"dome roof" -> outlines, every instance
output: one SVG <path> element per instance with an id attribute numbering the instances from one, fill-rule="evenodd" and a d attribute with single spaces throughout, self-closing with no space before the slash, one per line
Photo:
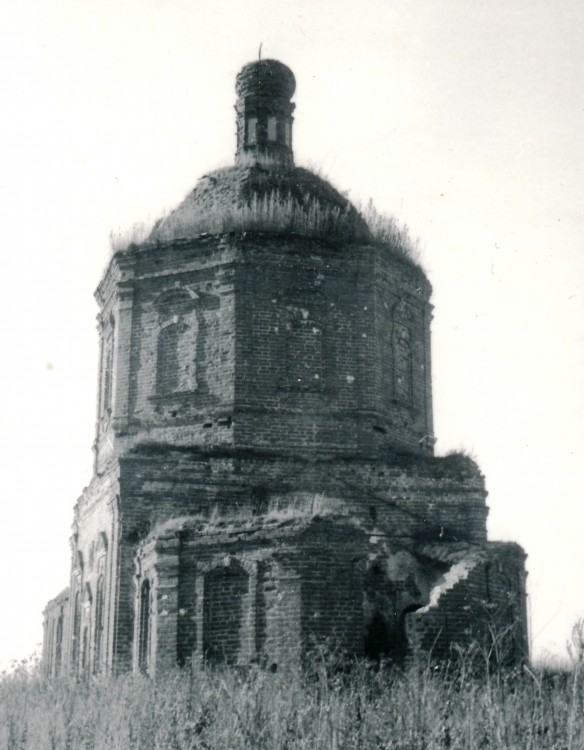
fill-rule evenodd
<path id="1" fill-rule="evenodd" d="M 246 166 L 239 165 L 214 171 L 202 177 L 194 188 L 176 209 L 156 223 L 148 240 L 161 242 L 192 238 L 204 233 L 216 234 L 234 231 L 258 231 L 278 234 L 289 233 L 310 237 L 333 238 L 346 241 L 366 241 L 370 239 L 370 233 L 366 223 L 352 204 L 326 181 L 306 169 L 278 164 L 270 167 L 256 163 Z"/>
<path id="2" fill-rule="evenodd" d="M 293 166 L 292 129 L 294 105 L 290 100 L 295 90 L 295 77 L 288 67 L 276 60 L 258 60 L 243 67 L 236 79 L 236 107 L 237 145 L 235 166 L 217 170 L 203 176 L 179 206 L 156 223 L 148 239 L 154 242 L 164 242 L 195 237 L 202 234 L 253 231 L 316 237 L 348 242 L 368 241 L 372 238 L 367 224 L 352 204 L 327 182 L 310 171 Z"/>
<path id="3" fill-rule="evenodd" d="M 295 78 L 290 68 L 277 60 L 266 59 L 252 62 L 244 66 L 238 74 L 236 80 L 236 92 L 239 96 L 254 95 L 265 95 L 271 98 L 279 96 L 289 99 L 294 95 L 296 85 Z"/>

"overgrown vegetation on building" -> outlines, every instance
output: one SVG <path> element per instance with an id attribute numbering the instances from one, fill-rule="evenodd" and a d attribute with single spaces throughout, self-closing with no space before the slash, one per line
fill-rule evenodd
<path id="1" fill-rule="evenodd" d="M 378 212 L 372 200 L 358 211 L 348 201 L 344 207 L 320 201 L 309 195 L 299 197 L 278 189 L 262 194 L 252 194 L 248 202 L 229 206 L 218 205 L 185 214 L 172 213 L 156 222 L 153 233 L 151 227 L 144 223 L 137 223 L 127 230 L 113 232 L 109 235 L 112 252 L 124 251 L 133 245 L 139 245 L 151 239 L 151 232 L 156 235 L 157 241 L 167 241 L 191 237 L 203 234 L 214 234 L 254 232 L 297 235 L 308 238 L 380 244 L 416 265 L 420 265 L 421 254 L 418 240 L 412 239 L 407 225 L 401 225 L 395 217 Z"/>

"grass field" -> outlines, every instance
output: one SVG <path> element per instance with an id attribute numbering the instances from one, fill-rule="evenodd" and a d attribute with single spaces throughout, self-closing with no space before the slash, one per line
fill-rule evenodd
<path id="1" fill-rule="evenodd" d="M 48 680 L 24 666 L 0 680 L 0 750 L 105 750 L 182 750 L 199 748 L 207 750 L 309 750 L 376 749 L 431 750 L 435 748 L 499 748 L 573 750 L 584 748 L 584 670 L 578 664 L 570 671 L 554 673 L 527 668 L 510 671 L 489 671 L 478 661 L 465 658 L 439 667 L 420 660 L 401 668 L 376 668 L 360 662 L 341 669 L 329 659 L 315 657 L 311 670 L 303 675 L 254 669 L 177 670 L 156 681 L 129 675 L 111 679 L 97 678 Z"/>

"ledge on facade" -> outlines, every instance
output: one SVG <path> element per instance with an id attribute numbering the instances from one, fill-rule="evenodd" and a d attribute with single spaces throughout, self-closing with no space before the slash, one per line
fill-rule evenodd
<path id="1" fill-rule="evenodd" d="M 483 475 L 474 459 L 462 453 L 451 454 L 444 456 L 434 456 L 411 451 L 400 451 L 389 448 L 367 455 L 344 454 L 308 455 L 301 453 L 293 453 L 290 449 L 280 450 L 261 448 L 238 447 L 226 444 L 206 445 L 171 445 L 154 442 L 140 442 L 122 456 L 121 461 L 154 457 L 182 456 L 193 461 L 214 459 L 267 460 L 284 461 L 289 464 L 319 465 L 326 467 L 341 463 L 359 465 L 370 464 L 416 472 L 433 478 L 484 479 Z"/>
<path id="2" fill-rule="evenodd" d="M 346 514 L 323 509 L 311 513 L 309 509 L 290 507 L 269 511 L 263 515 L 255 515 L 247 514 L 204 517 L 200 516 L 186 516 L 170 519 L 156 526 L 140 546 L 144 547 L 156 541 L 171 538 L 180 534 L 194 535 L 198 544 L 207 545 L 216 543 L 216 538 L 228 536 L 254 538 L 292 536 L 304 532 L 311 527 L 324 529 L 324 525 L 355 529 L 361 528 L 358 520 Z"/>
<path id="3" fill-rule="evenodd" d="M 139 243 L 133 242 L 113 254 L 112 261 L 119 258 L 159 251 L 176 250 L 178 251 L 192 247 L 201 250 L 236 249 L 244 244 L 261 243 L 275 239 L 279 242 L 289 244 L 310 242 L 313 250 L 315 244 L 325 249 L 336 249 L 340 247 L 350 247 L 355 252 L 362 254 L 368 251 L 383 253 L 416 274 L 421 280 L 428 296 L 431 294 L 431 287 L 423 268 L 417 259 L 409 256 L 389 242 L 364 238 L 349 241 L 340 234 L 307 235 L 295 230 L 263 230 L 255 228 L 213 232 L 203 231 L 189 237 L 160 240 L 146 240 Z M 281 248 L 286 249 L 282 243 Z"/>

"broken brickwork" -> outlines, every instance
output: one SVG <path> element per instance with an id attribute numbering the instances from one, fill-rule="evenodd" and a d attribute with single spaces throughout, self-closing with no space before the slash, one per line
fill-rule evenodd
<path id="1" fill-rule="evenodd" d="M 49 674 L 135 670 L 150 673 L 195 661 L 234 664 L 301 663 L 314 645 L 326 642 L 350 653 L 373 658 L 400 658 L 415 647 L 442 656 L 455 647 L 497 638 L 509 662 L 527 657 L 524 554 L 516 545 L 487 542 L 485 482 L 475 463 L 464 456 L 434 457 L 430 335 L 431 287 L 423 271 L 397 248 L 374 241 L 361 217 L 342 195 L 315 174 L 292 166 L 293 75 L 278 62 L 263 61 L 247 66 L 238 78 L 238 166 L 207 174 L 177 209 L 156 224 L 148 240 L 115 253 L 98 288 L 100 359 L 94 477 L 75 505 L 70 586 L 45 609 L 44 667 Z"/>

